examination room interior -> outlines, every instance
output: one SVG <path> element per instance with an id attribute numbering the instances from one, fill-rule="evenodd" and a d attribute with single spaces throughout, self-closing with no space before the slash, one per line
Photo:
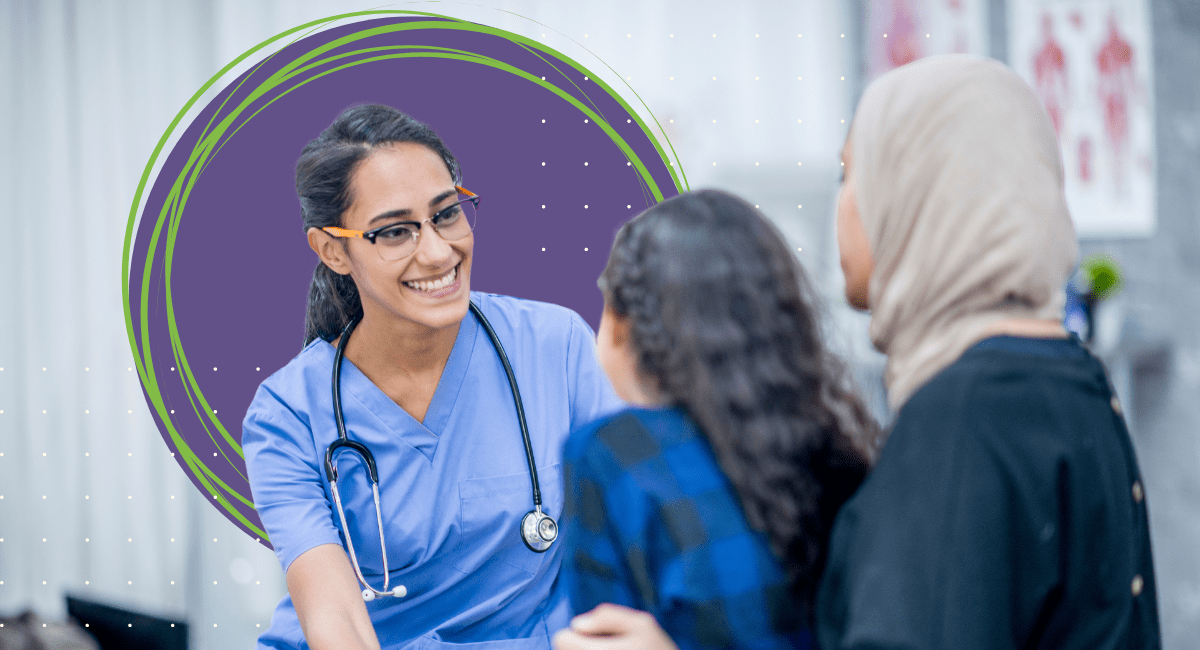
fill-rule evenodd
<path id="1" fill-rule="evenodd" d="M 870 347 L 866 316 L 845 306 L 834 231 L 834 209 L 839 183 L 839 151 L 865 85 L 899 55 L 880 35 L 910 33 L 921 52 L 964 51 L 1000 59 L 1031 80 L 1051 109 L 1097 123 L 1095 142 L 1063 144 L 1069 177 L 1093 175 L 1126 202 L 1082 199 L 1074 213 L 1083 259 L 1104 259 L 1120 272 L 1121 286 L 1095 306 L 1090 347 L 1109 365 L 1141 464 L 1149 503 L 1164 647 L 1173 650 L 1200 647 L 1200 166 L 1200 2 L 1187 0 L 823 0 L 735 2 L 731 0 L 609 0 L 579 4 L 544 0 L 475 0 L 471 2 L 395 3 L 390 9 L 431 11 L 498 27 L 584 57 L 673 148 L 692 188 L 717 187 L 747 197 L 779 226 L 826 301 L 827 329 L 879 420 L 887 422 L 882 356 Z M 122 266 L 127 224 L 146 162 L 184 104 L 230 61 L 274 35 L 318 18 L 372 8 L 371 3 L 312 0 L 183 0 L 168 3 L 128 0 L 16 0 L 0 3 L 0 195 L 6 199 L 0 218 L 0 464 L 0 617 L 11 619 L 29 610 L 50 624 L 68 618 L 67 598 L 136 612 L 185 628 L 188 648 L 250 648 L 287 588 L 275 554 L 234 526 L 191 482 L 163 441 L 139 382 L 122 307 Z M 1118 39 L 1133 51 L 1128 68 L 1112 72 L 1096 61 L 1107 40 Z M 1108 145 L 1126 147 L 1127 181 L 1112 180 L 1107 157 L 1089 158 Z M 1129 105 L 1129 133 L 1104 123 L 1103 104 L 1116 96 Z M 1078 68 L 1055 67 L 1050 28 Z M 246 323 L 231 313 L 227 333 L 234 338 Z M 1069 30 L 1101 36 L 1087 43 Z M 298 213 L 291 235 L 302 244 Z M 228 422 L 240 435 L 240 416 Z"/>

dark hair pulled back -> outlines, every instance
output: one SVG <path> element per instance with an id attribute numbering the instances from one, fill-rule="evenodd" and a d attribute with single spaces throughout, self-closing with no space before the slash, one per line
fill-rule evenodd
<path id="1" fill-rule="evenodd" d="M 455 185 L 461 184 L 461 170 L 458 162 L 433 129 L 424 123 L 392 107 L 376 104 L 354 106 L 342 112 L 328 128 L 305 146 L 296 164 L 296 190 L 301 208 L 304 229 L 343 225 L 342 216 L 353 203 L 351 186 L 355 169 L 374 149 L 385 145 L 410 142 L 426 146 L 443 159 Z M 311 281 L 306 310 L 304 346 L 318 338 L 329 340 L 335 339 L 350 320 L 362 315 L 362 305 L 356 285 L 350 276 L 337 274 L 319 261 Z"/>
<path id="2" fill-rule="evenodd" d="M 741 501 L 749 525 L 768 534 L 772 549 L 787 570 L 791 592 L 810 617 L 835 513 L 866 477 L 878 428 L 849 384 L 844 366 L 823 344 L 816 296 L 806 274 L 776 228 L 747 202 L 723 192 L 705 189 L 659 203 L 621 227 L 599 283 L 610 309 L 629 320 L 631 344 L 641 372 L 669 403 L 683 407 L 703 432 Z"/>

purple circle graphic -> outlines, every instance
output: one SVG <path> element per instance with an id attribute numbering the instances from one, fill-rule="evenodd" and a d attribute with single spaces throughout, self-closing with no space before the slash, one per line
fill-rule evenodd
<path id="1" fill-rule="evenodd" d="M 650 130 L 616 93 L 570 59 L 540 44 L 502 30 L 438 16 L 391 12 L 389 17 L 332 24 L 279 50 L 230 82 L 188 123 L 154 179 L 135 227 L 132 216 L 126 242 L 126 312 L 130 341 L 149 405 L 166 442 L 195 485 L 228 518 L 253 537 L 269 545 L 253 507 L 240 445 L 241 421 L 259 383 L 301 351 L 306 293 L 316 259 L 307 246 L 294 186 L 294 165 L 302 148 L 348 106 L 365 103 L 389 104 L 433 126 L 463 165 L 463 186 L 483 197 L 476 226 L 472 289 L 561 304 L 575 310 L 596 328 L 603 301 L 595 284 L 618 226 L 651 204 L 677 193 L 681 185 Z M 134 207 L 135 212 L 158 155 L 149 162 Z"/>

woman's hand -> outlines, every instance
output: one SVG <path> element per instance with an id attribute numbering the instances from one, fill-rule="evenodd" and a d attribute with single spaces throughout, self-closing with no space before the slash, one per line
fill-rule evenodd
<path id="1" fill-rule="evenodd" d="M 289 566 L 286 576 L 288 589 L 306 640 L 313 650 L 339 649 L 358 650 L 378 650 L 380 646 L 367 610 L 356 578 L 345 551 L 340 545 L 324 544 L 304 552 Z"/>
<path id="2" fill-rule="evenodd" d="M 554 635 L 552 643 L 555 650 L 678 650 L 677 646 L 659 625 L 655 618 L 646 612 L 604 602 L 589 612 L 574 617 L 570 628 L 559 631 Z"/>

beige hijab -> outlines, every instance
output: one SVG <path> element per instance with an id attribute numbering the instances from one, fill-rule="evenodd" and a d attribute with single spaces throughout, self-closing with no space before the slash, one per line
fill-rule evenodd
<path id="1" fill-rule="evenodd" d="M 867 87 L 854 119 L 850 141 L 858 207 L 875 260 L 868 297 L 871 314 L 870 334 L 875 346 L 889 357 L 885 377 L 891 407 L 897 411 L 911 394 L 985 335 L 988 326 L 1007 318 L 1062 319 L 1065 300 L 1064 286 L 1078 254 L 1074 231 L 1065 202 L 1062 164 L 1052 123 L 1031 88 L 1007 67 L 993 60 L 965 55 L 947 55 L 923 59 L 886 74 Z"/>

